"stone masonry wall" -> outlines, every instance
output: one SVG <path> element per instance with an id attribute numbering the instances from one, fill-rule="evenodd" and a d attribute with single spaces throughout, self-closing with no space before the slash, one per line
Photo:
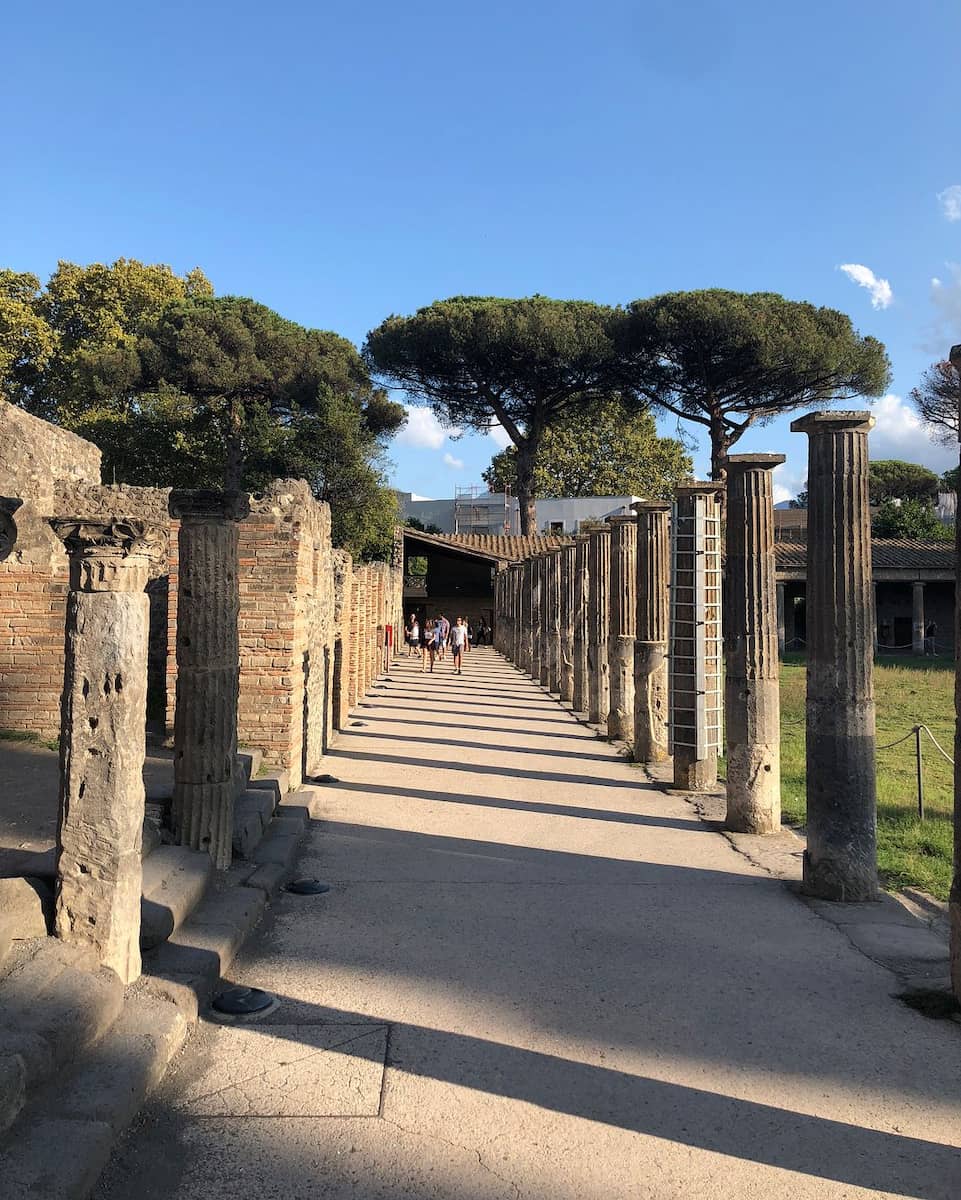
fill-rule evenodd
<path id="1" fill-rule="evenodd" d="M 251 496 L 251 515 L 239 525 L 240 639 L 240 694 L 238 716 L 238 746 L 263 751 L 265 764 L 288 770 L 292 788 L 317 769 L 327 744 L 331 713 L 331 680 L 334 664 L 334 581 L 331 556 L 329 506 L 315 500 L 304 481 L 278 480 L 262 495 Z M 174 706 L 176 675 L 175 644 L 177 575 L 176 522 L 171 537 L 167 688 L 169 728 Z"/>

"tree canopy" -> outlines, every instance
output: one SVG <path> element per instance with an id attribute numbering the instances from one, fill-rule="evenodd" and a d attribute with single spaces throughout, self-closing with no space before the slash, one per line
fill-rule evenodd
<path id="1" fill-rule="evenodd" d="M 869 491 L 871 505 L 878 505 L 887 499 L 904 500 L 913 500 L 930 505 L 937 501 L 940 481 L 936 473 L 918 464 L 896 460 L 872 460 L 869 466 Z"/>
<path id="2" fill-rule="evenodd" d="M 764 424 L 780 414 L 802 407 L 882 394 L 891 374 L 883 345 L 875 339 L 858 335 L 847 316 L 835 310 L 788 300 L 775 293 L 741 293 L 718 289 L 665 294 L 630 304 L 620 325 L 619 350 L 623 361 L 625 385 L 650 403 L 706 428 L 710 436 L 713 478 L 723 478 L 726 457 L 735 443 L 752 424 Z"/>
<path id="3" fill-rule="evenodd" d="M 598 402 L 586 412 L 576 409 L 563 414 L 545 433 L 535 459 L 534 477 L 538 497 L 571 497 L 637 495 L 652 499 L 670 498 L 677 483 L 691 476 L 692 459 L 680 440 L 658 436 L 654 419 L 649 413 L 634 414 L 617 398 Z M 482 477 L 493 492 L 515 489 L 516 450 L 509 446 L 496 455 Z"/>
<path id="4" fill-rule="evenodd" d="M 213 296 L 209 281 L 196 269 L 181 278 L 164 266 L 150 266 L 124 259 L 110 266 L 61 263 L 44 290 L 33 277 L 0 276 L 0 376 L 5 396 L 31 411 L 95 441 L 104 452 L 104 478 L 143 485 L 259 487 L 273 477 L 294 475 L 307 479 L 318 497 L 331 502 L 335 541 L 362 556 L 390 551 L 396 506 L 384 475 L 385 442 L 404 420 L 404 411 L 375 386 L 355 346 L 334 333 L 304 328 L 250 299 Z M 15 301 L 26 306 L 42 334 L 20 319 L 20 342 L 10 335 L 9 314 Z"/>
<path id="5" fill-rule="evenodd" d="M 906 538 L 939 541 L 952 541 L 955 535 L 953 527 L 943 524 L 938 518 L 931 504 L 917 499 L 907 499 L 899 503 L 895 498 L 885 498 L 872 518 L 872 533 L 878 538 Z"/>
<path id="6" fill-rule="evenodd" d="M 959 439 L 959 413 L 961 409 L 961 372 L 952 361 L 941 361 L 931 365 L 923 374 L 919 386 L 911 390 L 911 399 L 932 436 L 941 443 L 948 445 L 957 443 Z"/>
<path id="7" fill-rule="evenodd" d="M 585 407 L 627 385 L 615 381 L 614 341 L 619 313 L 616 309 L 584 301 L 555 300 L 537 295 L 522 299 L 461 296 L 435 302 L 407 317 L 391 316 L 368 334 L 363 352 L 369 367 L 390 383 L 405 390 L 410 397 L 427 403 L 447 427 L 485 431 L 500 423 L 516 448 L 516 485 L 522 533 L 531 533 L 535 528 L 536 457 L 546 431 L 568 408 Z"/>

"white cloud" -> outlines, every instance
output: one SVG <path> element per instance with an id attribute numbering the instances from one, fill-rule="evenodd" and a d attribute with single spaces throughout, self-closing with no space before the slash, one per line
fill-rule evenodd
<path id="1" fill-rule="evenodd" d="M 838 269 L 843 272 L 855 283 L 869 291 L 871 298 L 872 307 L 876 309 L 885 309 L 893 302 L 893 293 L 890 283 L 885 279 L 877 277 L 871 269 L 861 264 L 841 264 Z"/>
<path id="2" fill-rule="evenodd" d="M 396 435 L 396 439 L 399 444 L 422 448 L 439 449 L 446 439 L 447 433 L 431 410 L 425 407 L 403 404 L 407 414 L 407 422 Z"/>
<path id="3" fill-rule="evenodd" d="M 498 423 L 491 427 L 488 431 L 488 437 L 495 443 L 500 451 L 512 445 L 512 440 L 504 428 Z"/>
<path id="4" fill-rule="evenodd" d="M 773 499 L 775 504 L 780 504 L 795 498 L 799 492 L 805 489 L 807 471 L 805 462 L 794 463 L 789 459 L 783 463 L 776 466 L 773 472 Z"/>
<path id="5" fill-rule="evenodd" d="M 949 222 L 956 222 L 961 220 L 961 184 L 953 184 L 937 194 L 937 198 L 941 206 L 943 215 Z"/>
<path id="6" fill-rule="evenodd" d="M 889 393 L 873 404 L 872 409 L 876 423 L 868 438 L 871 459 L 895 459 L 919 463 L 939 473 L 956 464 L 956 452 L 953 448 L 941 446 L 930 439 L 918 414 L 901 396 Z"/>
<path id="7" fill-rule="evenodd" d="M 926 332 L 921 348 L 939 359 L 945 358 L 951 345 L 958 342 L 958 333 L 961 328 L 961 265 L 950 262 L 945 264 L 949 278 L 933 277 L 930 282 L 930 299 L 936 313 Z"/>
<path id="8" fill-rule="evenodd" d="M 444 464 L 453 469 L 460 470 L 464 468 L 464 460 L 454 457 L 450 452 L 445 452 L 443 459 Z"/>

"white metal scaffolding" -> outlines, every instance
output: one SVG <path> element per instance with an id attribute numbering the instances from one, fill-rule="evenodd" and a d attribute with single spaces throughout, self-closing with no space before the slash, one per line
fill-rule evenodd
<path id="1" fill-rule="evenodd" d="M 713 752 L 721 752 L 723 741 L 723 694 L 721 608 L 722 600 L 721 559 L 721 520 L 712 498 L 697 496 L 688 499 L 685 507 L 694 509 L 691 515 L 680 515 L 676 502 L 672 514 L 669 657 L 669 694 L 670 698 L 669 747 L 673 755 L 676 746 L 689 749 L 695 759 L 705 758 Z"/>

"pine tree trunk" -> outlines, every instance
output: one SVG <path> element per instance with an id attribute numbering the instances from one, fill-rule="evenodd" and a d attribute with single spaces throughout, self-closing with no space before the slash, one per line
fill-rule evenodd
<path id="1" fill-rule="evenodd" d="M 518 446 L 516 457 L 516 492 L 519 511 L 520 533 L 525 536 L 536 532 L 536 508 L 534 466 L 535 456 L 528 446 Z"/>

